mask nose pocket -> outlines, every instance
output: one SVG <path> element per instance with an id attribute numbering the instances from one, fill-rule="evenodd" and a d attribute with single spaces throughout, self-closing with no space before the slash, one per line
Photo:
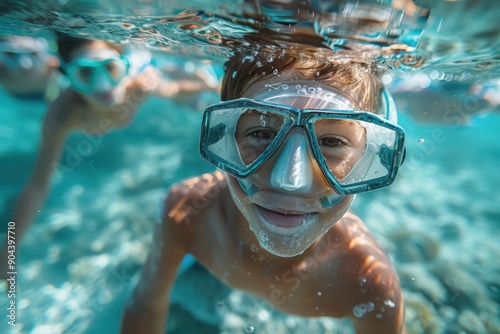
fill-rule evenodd
<path id="1" fill-rule="evenodd" d="M 299 133 L 292 133 L 289 136 L 273 168 L 271 175 L 271 185 L 276 188 L 280 188 L 289 191 L 294 191 L 305 192 L 311 189 L 313 178 L 313 172 L 308 151 L 308 147 L 305 136 Z"/>
<path id="2" fill-rule="evenodd" d="M 20 67 L 26 70 L 30 70 L 34 68 L 34 57 L 30 57 L 29 55 L 21 55 L 19 58 L 19 63 Z"/>
<path id="3" fill-rule="evenodd" d="M 95 69 L 93 81 L 94 87 L 94 91 L 99 92 L 105 92 L 111 90 L 114 86 L 110 79 L 108 74 L 105 70 L 101 68 L 96 68 L 98 69 Z"/>

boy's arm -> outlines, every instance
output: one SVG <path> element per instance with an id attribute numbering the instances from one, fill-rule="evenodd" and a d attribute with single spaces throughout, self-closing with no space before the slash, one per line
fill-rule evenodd
<path id="1" fill-rule="evenodd" d="M 207 85 L 207 83 L 200 79 L 182 79 L 174 80 L 162 78 L 158 80 L 158 85 L 155 90 L 155 94 L 160 97 L 167 98 L 171 98 L 176 97 L 176 95 L 191 93 L 198 93 L 204 91 L 210 90 L 214 90 L 216 88 Z"/>
<path id="2" fill-rule="evenodd" d="M 57 168 L 63 146 L 71 127 L 70 123 L 66 117 L 62 119 L 58 116 L 63 113 L 60 109 L 61 103 L 56 103 L 51 105 L 44 120 L 42 130 L 41 146 L 30 178 L 18 197 L 14 208 L 13 219 L 16 223 L 17 238 L 21 238 L 19 234 L 25 231 L 35 217 L 36 213 L 43 203 L 47 195 L 53 170 Z"/>
<path id="3" fill-rule="evenodd" d="M 147 66 L 143 72 L 130 78 L 128 86 L 133 90 L 137 90 L 140 94 L 130 92 L 126 95 L 133 96 L 134 100 L 138 100 L 138 96 L 141 96 L 140 101 L 131 101 L 136 103 L 141 102 L 151 94 L 164 98 L 174 98 L 178 95 L 193 93 L 212 90 L 216 92 L 220 91 L 220 82 L 197 73 L 194 77 L 189 77 L 177 79 L 171 79 L 163 77 L 161 73 L 155 68 L 151 66 Z"/>
<path id="4" fill-rule="evenodd" d="M 401 289 L 397 275 L 386 272 L 368 279 L 367 284 L 367 291 L 362 298 L 358 298 L 354 297 L 352 301 L 357 300 L 357 304 L 351 304 L 352 308 L 349 316 L 358 334 L 384 333 L 389 334 L 406 334 L 404 302 Z M 391 269 L 386 270 L 391 271 Z"/>
<path id="5" fill-rule="evenodd" d="M 46 197 L 48 192 L 51 174 L 53 169 L 57 167 L 63 145 L 71 126 L 65 119 L 58 119 L 58 113 L 57 104 L 50 106 L 43 123 L 41 144 L 31 177 L 26 184 L 16 200 L 12 214 L 12 219 L 16 224 L 16 240 L 20 240 L 23 235 L 28 229 L 35 217 L 37 212 L 42 205 Z M 0 254 L 0 278 L 6 275 L 7 244 L 6 240 L 2 240 Z"/>
<path id="6" fill-rule="evenodd" d="M 358 334 L 382 333 L 387 334 L 406 334 L 404 301 L 398 275 L 390 259 L 384 252 L 359 218 L 353 215 L 346 215 L 343 219 L 350 236 L 347 245 L 346 256 L 338 272 L 344 273 L 341 285 L 341 297 L 344 307 L 344 316 L 350 318 Z"/>
<path id="7" fill-rule="evenodd" d="M 199 93 L 205 91 L 211 91 L 218 92 L 220 89 L 220 83 L 212 78 L 204 77 L 202 73 L 197 73 L 193 76 L 186 76 L 183 78 L 181 73 L 181 78 L 172 79 L 163 77 L 159 71 L 155 70 L 155 74 L 150 77 L 150 81 L 153 77 L 157 84 L 154 89 L 154 94 L 160 97 L 167 98 L 175 98 L 177 95 Z"/>
<path id="8" fill-rule="evenodd" d="M 171 224 L 167 216 L 163 222 L 156 227 L 152 247 L 146 263 L 144 267 L 139 281 L 126 307 L 123 319 L 121 325 L 121 333 L 126 334 L 149 333 L 147 334 L 164 333 L 169 309 L 169 304 L 170 292 L 176 278 L 178 268 L 185 254 L 181 247 L 176 244 L 176 237 L 171 228 Z"/>
<path id="9" fill-rule="evenodd" d="M 158 95 L 166 97 L 172 97 L 178 94 L 194 93 L 198 93 L 204 91 L 210 90 L 214 90 L 214 87 L 209 86 L 206 82 L 200 79 L 189 79 L 185 78 L 187 79 L 171 80 L 163 79 L 157 91 Z"/>

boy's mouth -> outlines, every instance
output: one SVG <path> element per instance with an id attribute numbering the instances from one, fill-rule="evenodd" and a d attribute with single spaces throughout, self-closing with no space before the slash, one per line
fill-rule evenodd
<path id="1" fill-rule="evenodd" d="M 280 229 L 295 229 L 304 225 L 312 221 L 316 216 L 317 218 L 317 213 L 309 213 L 296 211 L 280 212 L 283 210 L 272 209 L 268 209 L 258 205 L 255 205 L 260 216 L 269 224 Z"/>
<path id="2" fill-rule="evenodd" d="M 103 93 L 95 93 L 95 95 L 94 95 L 97 99 L 102 101 L 106 101 L 106 102 L 111 100 L 112 96 L 111 92 L 105 92 Z"/>

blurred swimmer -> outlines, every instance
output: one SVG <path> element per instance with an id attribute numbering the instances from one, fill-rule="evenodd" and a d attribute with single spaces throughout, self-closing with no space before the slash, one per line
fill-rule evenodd
<path id="1" fill-rule="evenodd" d="M 4 88 L 6 92 L 15 97 L 27 99 L 42 99 L 45 97 L 47 86 L 57 80 L 53 79 L 58 76 L 58 67 L 60 63 L 56 53 L 49 40 L 44 37 L 14 36 L 4 36 L 0 38 L 0 85 Z"/>
<path id="2" fill-rule="evenodd" d="M 102 136 L 109 132 L 127 125 L 132 121 L 142 103 L 152 94 L 168 98 L 174 98 L 179 95 L 213 89 L 201 80 L 170 80 L 161 78 L 153 67 L 145 66 L 134 75 L 130 75 L 131 64 L 128 57 L 124 56 L 122 48 L 104 41 L 82 39 L 62 35 L 59 40 L 59 53 L 62 60 L 61 70 L 66 74 L 70 82 L 70 87 L 62 92 L 58 98 L 51 103 L 43 123 L 41 147 L 31 176 L 18 198 L 13 211 L 12 219 L 17 225 L 16 239 L 18 244 L 43 203 L 49 190 L 51 175 L 57 167 L 66 139 L 71 132 L 80 131 L 93 135 Z M 6 243 L 4 243 L 1 256 L 3 266 L 0 266 L 1 272 L 5 276 Z"/>

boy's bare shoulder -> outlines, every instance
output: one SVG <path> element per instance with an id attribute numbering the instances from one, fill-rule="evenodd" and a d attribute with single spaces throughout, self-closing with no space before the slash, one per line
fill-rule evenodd
<path id="1" fill-rule="evenodd" d="M 183 222 L 188 223 L 201 217 L 208 209 L 213 209 L 215 204 L 223 192 L 227 191 L 227 182 L 220 170 L 215 172 L 203 174 L 199 176 L 188 179 L 172 186 L 169 191 L 164 202 L 163 213 L 164 218 L 168 218 L 172 222 L 177 224 Z"/>
<path id="2" fill-rule="evenodd" d="M 349 243 L 349 247 L 354 247 L 363 245 L 366 250 L 370 250 L 381 249 L 375 238 L 370 231 L 361 218 L 349 211 L 344 214 L 344 215 L 334 227 L 338 228 L 337 232 L 342 234 L 345 241 Z"/>
<path id="3" fill-rule="evenodd" d="M 401 298 L 401 294 L 398 276 L 392 264 L 390 259 L 369 231 L 360 218 L 351 213 L 347 213 L 339 222 L 339 229 L 344 241 L 345 249 L 341 267 L 338 271 L 343 273 L 342 287 L 340 291 L 347 295 L 342 299 L 347 301 L 345 306 L 349 310 L 353 310 L 353 308 L 373 305 L 379 307 L 385 307 L 389 310 L 391 306 L 397 305 Z"/>
<path id="4" fill-rule="evenodd" d="M 393 273 L 391 261 L 387 255 L 363 222 L 359 217 L 349 212 L 347 212 L 338 223 L 341 236 L 344 240 L 345 250 L 348 255 L 348 261 L 355 265 L 358 270 L 352 271 L 365 276 L 369 276 L 375 272 L 388 270 Z"/>

